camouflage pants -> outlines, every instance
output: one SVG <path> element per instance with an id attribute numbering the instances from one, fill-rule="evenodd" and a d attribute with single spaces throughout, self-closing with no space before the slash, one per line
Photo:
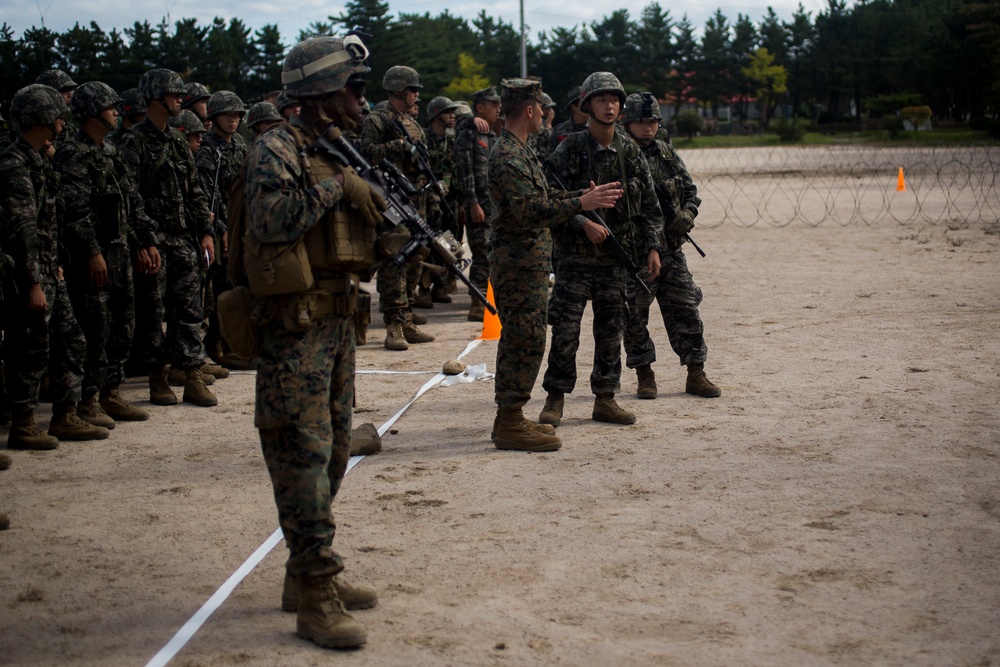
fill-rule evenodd
<path id="1" fill-rule="evenodd" d="M 661 254 L 661 272 L 656 282 L 650 285 L 651 294 L 647 294 L 630 279 L 628 287 L 629 315 L 624 336 L 627 368 L 652 365 L 656 359 L 655 345 L 648 332 L 649 310 L 654 298 L 659 307 L 671 346 L 680 359 L 680 364 L 705 363 L 707 356 L 707 347 L 704 337 L 704 325 L 699 315 L 698 306 L 702 300 L 702 291 L 694 282 L 681 248 L 670 251 L 664 250 Z"/>
<path id="2" fill-rule="evenodd" d="M 595 347 L 592 373 L 590 379 L 592 393 L 618 393 L 620 386 L 622 338 L 626 315 L 626 275 L 624 269 L 616 264 L 605 262 L 596 263 L 563 257 L 560 262 L 549 304 L 548 321 L 552 328 L 552 336 L 543 386 L 547 392 L 572 393 L 577 380 L 576 357 L 579 346 L 582 316 L 589 300 L 593 306 L 593 332 Z"/>
<path id="3" fill-rule="evenodd" d="M 406 321 L 412 311 L 407 295 L 407 282 L 406 263 L 401 267 L 396 266 L 387 260 L 378 270 L 376 280 L 376 286 L 379 296 L 379 305 L 386 326 L 394 323 Z"/>
<path id="4" fill-rule="evenodd" d="M 131 261 L 123 262 L 122 285 L 98 288 L 91 285 L 89 277 L 84 271 L 78 271 L 69 285 L 69 292 L 73 308 L 86 340 L 86 352 L 83 363 L 84 373 L 82 387 L 83 396 L 97 393 L 106 388 L 117 388 L 124 380 L 124 367 L 129 355 L 135 326 L 135 305 Z"/>
<path id="5" fill-rule="evenodd" d="M 163 263 L 156 274 L 143 274 L 135 276 L 135 291 L 137 310 L 134 354 L 151 370 L 171 363 L 183 369 L 201 366 L 205 357 L 201 334 L 203 315 L 200 267 L 202 252 L 189 237 L 158 234 L 158 249 Z M 165 320 L 167 325 L 167 335 L 162 331 Z"/>
<path id="6" fill-rule="evenodd" d="M 350 454 L 352 408 L 354 400 L 355 338 L 353 316 L 331 315 L 314 322 L 312 328 L 303 333 L 287 332 L 280 320 L 259 328 L 261 365 L 257 373 L 255 425 L 258 429 L 264 458 L 270 474 L 281 527 L 290 553 L 286 568 L 290 574 L 316 576 L 336 573 L 343 569 L 342 559 L 331 549 L 336 527 L 330 507 L 343 479 Z"/>
<path id="7" fill-rule="evenodd" d="M 523 406 L 529 399 L 540 369 L 545 350 L 547 330 L 546 321 L 548 306 L 548 273 L 536 271 L 503 271 L 498 268 L 493 277 L 495 281 L 494 294 L 502 328 L 497 353 L 495 387 L 495 401 L 500 407 Z"/>
<path id="8" fill-rule="evenodd" d="M 472 284 L 485 294 L 490 276 L 490 264 L 488 254 L 487 236 L 490 231 L 490 225 L 485 222 L 481 224 L 475 224 L 466 220 L 466 239 L 472 255 L 472 262 L 469 269 L 469 277 Z"/>
<path id="9" fill-rule="evenodd" d="M 43 283 L 42 287 L 48 305 L 44 311 L 29 310 L 26 306 L 26 295 L 20 296 L 14 314 L 9 320 L 4 343 L 8 403 L 13 412 L 24 412 L 37 408 L 41 378 L 48 369 L 50 393 L 54 404 L 62 404 L 80 401 L 86 341 L 72 310 L 65 281 L 56 283 Z"/>

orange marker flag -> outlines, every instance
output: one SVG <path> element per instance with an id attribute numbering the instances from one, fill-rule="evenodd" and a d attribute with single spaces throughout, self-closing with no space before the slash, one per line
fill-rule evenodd
<path id="1" fill-rule="evenodd" d="M 906 187 L 903 169 L 901 166 L 899 169 L 897 183 L 897 192 L 906 192 Z"/>
<path id="2" fill-rule="evenodd" d="M 498 316 L 493 314 L 488 310 L 485 310 L 482 332 L 479 339 L 488 341 L 499 340 L 501 336 L 502 325 Z M 487 300 L 495 306 L 495 299 L 491 281 L 488 282 L 487 293 Z"/>

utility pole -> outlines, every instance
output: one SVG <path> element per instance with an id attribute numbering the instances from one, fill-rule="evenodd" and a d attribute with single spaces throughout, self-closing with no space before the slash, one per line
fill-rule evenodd
<path id="1" fill-rule="evenodd" d="M 521 77 L 524 79 L 527 75 L 526 42 L 524 16 L 524 0 L 520 0 L 520 47 L 521 51 L 520 58 L 520 67 Z"/>

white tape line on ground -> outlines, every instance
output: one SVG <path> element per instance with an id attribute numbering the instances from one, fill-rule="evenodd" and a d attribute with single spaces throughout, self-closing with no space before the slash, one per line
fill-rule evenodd
<path id="1" fill-rule="evenodd" d="M 233 591 L 283 538 L 280 526 L 244 562 L 156 655 L 147 663 L 145 667 L 164 667 L 172 660 L 211 616 L 225 601 Z M 380 437 L 389 429 L 416 400 L 446 377 L 443 373 L 439 373 L 420 388 L 415 396 L 399 411 L 377 430 Z M 470 342 L 458 357 L 459 360 L 478 346 L 481 341 L 477 339 Z M 350 458 L 345 475 L 364 458 L 362 455 Z"/>

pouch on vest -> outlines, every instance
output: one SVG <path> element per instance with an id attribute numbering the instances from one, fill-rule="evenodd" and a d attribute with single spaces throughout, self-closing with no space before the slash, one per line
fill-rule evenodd
<path id="1" fill-rule="evenodd" d="M 243 236 L 244 254 L 244 262 L 251 293 L 255 296 L 272 296 L 293 294 L 305 291 L 313 285 L 313 276 L 303 236 L 290 243 L 263 243 L 248 229 Z"/>
<path id="2" fill-rule="evenodd" d="M 258 344 L 257 327 L 251 320 L 251 314 L 253 306 L 253 298 L 249 290 L 243 286 L 237 286 L 232 289 L 221 293 L 217 299 L 217 307 L 220 330 L 221 335 L 233 352 L 242 357 L 249 359 L 253 358 L 259 351 Z"/>

